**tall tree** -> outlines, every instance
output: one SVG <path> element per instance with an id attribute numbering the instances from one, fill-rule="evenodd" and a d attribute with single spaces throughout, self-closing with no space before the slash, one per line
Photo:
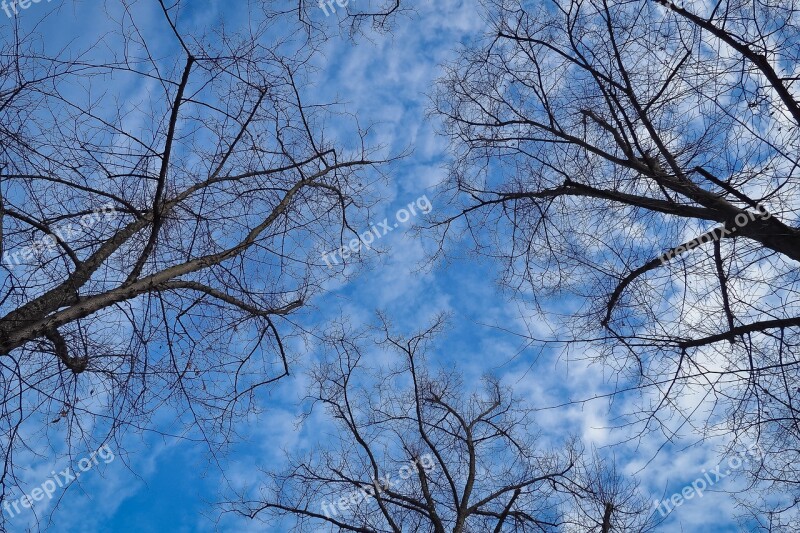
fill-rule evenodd
<path id="1" fill-rule="evenodd" d="M 456 156 L 446 191 L 462 202 L 452 216 L 438 220 L 443 235 L 464 227 L 476 238 L 477 249 L 505 259 L 504 283 L 541 303 L 551 296 L 575 295 L 582 304 L 571 307 L 557 340 L 591 342 L 601 350 L 597 358 L 659 396 L 639 419 L 642 431 L 661 431 L 670 439 L 677 427 L 697 422 L 697 413 L 709 413 L 706 430 L 732 431 L 737 438 L 754 428 L 768 457 L 757 476 L 794 492 L 798 477 L 797 465 L 800 317 L 797 262 L 800 258 L 797 198 L 800 174 L 800 94 L 798 90 L 800 27 L 797 1 L 744 0 L 676 3 L 636 0 L 555 0 L 538 4 L 501 0 L 486 0 L 490 30 L 485 39 L 449 68 L 438 89 L 434 106 L 445 122 Z"/>
<path id="2" fill-rule="evenodd" d="M 363 336 L 342 328 L 330 336 L 331 355 L 311 371 L 310 411 L 321 406 L 337 426 L 330 439 L 305 453 L 289 455 L 289 465 L 282 472 L 267 472 L 268 481 L 258 494 L 244 494 L 228 505 L 228 510 L 296 531 L 319 531 L 325 525 L 330 531 L 395 532 L 407 531 L 450 532 L 518 531 L 645 532 L 657 525 L 648 502 L 632 483 L 625 483 L 602 460 L 585 461 L 575 439 L 567 439 L 558 451 L 543 450 L 530 407 L 494 377 L 485 377 L 480 391 L 465 385 L 458 369 L 434 371 L 426 355 L 443 324 L 440 316 L 429 329 L 405 338 L 391 333 L 385 319 L 376 345 L 394 351 L 400 359 L 388 367 L 376 368 L 368 364 L 370 349 Z"/>
<path id="3" fill-rule="evenodd" d="M 121 428 L 164 430 L 150 420 L 159 408 L 170 407 L 178 424 L 173 432 L 204 440 L 214 449 L 228 441 L 236 418 L 255 408 L 255 390 L 289 373 L 285 336 L 293 331 L 284 318 L 304 305 L 336 271 L 326 265 L 319 254 L 349 240 L 352 217 L 368 216 L 366 188 L 375 177 L 376 162 L 365 131 L 327 102 L 305 102 L 304 90 L 318 46 L 313 30 L 299 22 L 290 1 L 284 13 L 252 8 L 242 32 L 194 30 L 184 22 L 185 2 L 111 3 L 105 6 L 113 29 L 84 50 L 72 46 L 54 54 L 38 26 L 26 33 L 15 21 L 11 32 L 0 36 L 0 360 L 1 500 L 17 481 L 15 451 L 26 446 L 38 451 L 39 437 L 56 432 L 67 439 L 67 453 L 84 452 L 117 435 Z M 324 126 L 336 117 L 338 130 L 352 132 L 346 143 L 326 136 Z M 142 28 L 140 17 L 155 21 Z"/>

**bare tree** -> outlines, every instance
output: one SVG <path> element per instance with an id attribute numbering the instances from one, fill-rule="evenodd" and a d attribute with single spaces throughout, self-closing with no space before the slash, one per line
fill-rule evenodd
<path id="1" fill-rule="evenodd" d="M 641 533 L 655 530 L 666 519 L 653 513 L 650 500 L 639 490 L 639 483 L 631 476 L 618 473 L 616 462 L 603 457 L 595 449 L 590 456 L 579 463 L 578 474 L 575 479 L 576 487 L 571 493 L 572 498 L 564 519 L 566 531 L 607 533 L 612 532 L 634 532 Z"/>
<path id="2" fill-rule="evenodd" d="M 556 340 L 590 342 L 601 349 L 598 359 L 659 396 L 637 416 L 643 432 L 661 431 L 670 439 L 677 428 L 698 423 L 697 413 L 710 413 L 703 434 L 732 431 L 740 439 L 751 429 L 773 463 L 757 475 L 796 494 L 797 465 L 800 317 L 797 262 L 800 258 L 797 197 L 800 173 L 800 97 L 798 93 L 798 3 L 792 0 L 663 3 L 652 1 L 554 0 L 532 8 L 511 0 L 487 0 L 489 30 L 486 39 L 453 64 L 439 85 L 434 108 L 443 117 L 457 157 L 445 190 L 460 204 L 452 216 L 436 221 L 445 236 L 463 227 L 475 238 L 479 250 L 505 259 L 504 283 L 547 309 L 547 297 L 574 294 L 584 304 L 569 314 Z M 700 410 L 695 402 L 674 403 L 685 392 L 708 402 Z"/>
<path id="3" fill-rule="evenodd" d="M 0 420 L 2 427 L 2 497 L 17 481 L 15 451 L 58 433 L 57 444 L 67 438 L 67 452 L 90 449 L 126 428 L 164 431 L 150 420 L 161 407 L 175 409 L 173 433 L 207 442 L 213 451 L 227 442 L 237 416 L 256 408 L 255 390 L 288 374 L 290 363 L 284 336 L 295 331 L 284 318 L 305 304 L 337 270 L 327 267 L 319 255 L 350 238 L 351 217 L 368 217 L 369 196 L 363 193 L 376 178 L 374 152 L 358 122 L 326 102 L 305 103 L 303 95 L 316 47 L 290 14 L 252 13 L 249 26 L 237 35 L 222 28 L 204 37 L 181 27 L 182 2 L 156 3 L 161 27 L 140 28 L 137 18 L 143 3 L 110 3 L 107 9 L 120 29 L 103 37 L 89 50 L 67 49 L 52 55 L 34 30 L 0 37 L 0 215 L 2 270 L 0 337 Z M 334 119 L 353 134 L 347 148 L 325 135 L 324 125 Z M 149 40 L 156 32 L 162 40 L 157 54 Z M 174 49 L 163 49 L 164 35 Z"/>
<path id="4" fill-rule="evenodd" d="M 625 485 L 600 472 L 601 464 L 585 465 L 575 439 L 568 439 L 558 451 L 542 451 L 530 408 L 495 378 L 484 377 L 482 390 L 474 391 L 464 385 L 458 369 L 431 371 L 425 355 L 436 332 L 442 327 L 441 316 L 430 328 L 407 338 L 393 335 L 384 321 L 378 345 L 398 353 L 400 361 L 389 368 L 370 369 L 363 336 L 342 328 L 330 337 L 333 355 L 312 370 L 311 410 L 321 405 L 337 426 L 330 440 L 304 454 L 291 454 L 285 472 L 267 472 L 268 482 L 257 495 L 242 494 L 239 501 L 229 502 L 227 510 L 300 531 L 318 531 L 323 524 L 333 531 L 428 531 L 432 532 L 537 531 L 651 531 L 653 523 L 650 508 L 632 484 Z"/>

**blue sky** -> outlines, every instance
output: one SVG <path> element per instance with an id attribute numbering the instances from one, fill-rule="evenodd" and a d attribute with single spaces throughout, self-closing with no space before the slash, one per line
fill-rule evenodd
<path id="1" fill-rule="evenodd" d="M 400 228 L 379 241 L 387 254 L 365 252 L 365 263 L 347 279 L 336 282 L 293 319 L 311 331 L 342 315 L 356 326 L 373 322 L 377 308 L 386 312 L 401 331 L 422 327 L 431 317 L 443 311 L 451 314 L 450 328 L 438 340 L 433 360 L 442 365 L 458 364 L 466 376 L 475 378 L 488 371 L 496 373 L 541 411 L 538 422 L 554 444 L 568 432 L 577 432 L 587 445 L 612 446 L 620 471 L 636 476 L 650 494 L 670 495 L 718 464 L 713 442 L 698 446 L 689 436 L 661 449 L 665 436 L 657 434 L 626 442 L 627 432 L 610 430 L 616 413 L 624 412 L 632 399 L 620 395 L 614 402 L 598 400 L 556 409 L 543 408 L 600 394 L 613 388 L 612 373 L 586 365 L 582 354 L 525 350 L 521 337 L 505 332 L 547 331 L 549 326 L 536 318 L 527 302 L 512 299 L 495 284 L 497 265 L 470 256 L 466 243 L 453 243 L 448 264 L 425 264 L 432 244 Z M 298 400 L 304 385 L 303 367 L 318 357 L 314 346 L 297 339 L 291 343 L 296 359 L 292 375 L 262 394 L 264 412 L 240 423 L 243 442 L 217 458 L 195 443 L 151 434 L 127 434 L 115 460 L 85 473 L 80 484 L 65 492 L 48 531 L 81 532 L 106 531 L 125 532 L 187 531 L 264 531 L 264 525 L 231 516 L 220 517 L 212 504 L 226 495 L 226 487 L 259 483 L 258 469 L 279 467 L 283 449 L 302 449 L 324 436 L 325 420 L 316 416 L 297 429 Z M 447 144 L 436 132 L 437 122 L 426 114 L 429 93 L 444 61 L 457 57 L 459 45 L 481 37 L 480 7 L 476 1 L 419 1 L 416 14 L 399 18 L 392 34 L 371 34 L 355 43 L 344 37 L 325 42 L 317 60 L 319 71 L 305 91 L 309 101 L 338 101 L 363 124 L 375 124 L 373 141 L 386 145 L 386 153 L 399 153 L 410 147 L 414 153 L 387 169 L 388 180 L 376 182 L 383 202 L 374 208 L 375 219 L 392 218 L 398 209 L 426 194 L 433 202 L 433 212 L 444 208 L 435 201 L 435 186 L 446 176 Z M 101 2 L 54 0 L 33 5 L 19 14 L 23 27 L 38 25 L 51 48 L 94 40 L 108 28 Z M 734 531 L 733 502 L 724 492 L 708 491 L 701 500 L 690 501 L 677 509 L 663 531 Z M 213 28 L 223 20 L 234 29 L 247 13 L 234 1 L 195 2 L 187 15 L 193 28 Z M 156 12 L 139 1 L 140 24 L 157 39 L 166 53 L 172 45 Z M 42 482 L 51 470 L 66 466 L 50 457 L 32 457 L 25 478 L 32 488 Z M 12 531 L 23 531 L 33 515 L 29 511 L 8 521 Z M 156 423 L 162 429 L 170 427 L 171 415 L 166 411 Z M 735 481 L 726 479 L 714 487 L 721 491 L 734 489 Z M 0 31 L 10 31 L 9 23 L 0 12 Z M 114 88 L 135 93 L 142 87 Z M 39 518 L 47 524 L 49 508 Z M 319 19 L 334 29 L 334 20 Z M 337 125 L 332 123 L 329 134 L 337 134 Z"/>

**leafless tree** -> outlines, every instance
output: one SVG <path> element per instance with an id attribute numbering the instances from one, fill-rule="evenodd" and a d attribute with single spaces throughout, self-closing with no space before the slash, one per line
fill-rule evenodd
<path id="1" fill-rule="evenodd" d="M 258 9 L 242 32 L 192 30 L 180 22 L 184 2 L 155 2 L 161 26 L 141 28 L 137 17 L 144 3 L 108 3 L 110 22 L 118 27 L 85 50 L 66 49 L 53 55 L 37 29 L 0 36 L 0 210 L 2 287 L 0 291 L 0 439 L 2 499 L 16 482 L 17 451 L 26 448 L 39 453 L 42 439 L 54 439 L 58 453 L 85 452 L 118 435 L 121 428 L 165 431 L 151 419 L 160 408 L 174 409 L 173 434 L 206 442 L 214 450 L 228 441 L 238 416 L 256 408 L 256 390 L 288 374 L 290 359 L 284 338 L 295 330 L 286 317 L 304 305 L 336 271 L 321 261 L 320 252 L 338 248 L 358 221 L 368 216 L 370 184 L 380 177 L 367 131 L 334 104 L 303 101 L 316 43 L 297 28 L 297 17 Z M 337 119 L 339 131 L 353 132 L 346 145 L 325 135 L 325 124 Z M 159 34 L 158 53 L 149 38 Z"/>
<path id="2" fill-rule="evenodd" d="M 799 24 L 796 0 L 661 3 L 656 1 L 558 0 L 539 3 L 489 0 L 485 3 L 490 29 L 484 41 L 464 53 L 442 79 L 434 101 L 457 156 L 445 191 L 458 205 L 451 216 L 437 221 L 444 237 L 464 228 L 475 240 L 478 250 L 505 259 L 504 283 L 535 301 L 545 313 L 549 297 L 577 296 L 582 304 L 569 313 L 555 340 L 591 343 L 601 349 L 598 359 L 658 396 L 633 418 L 643 431 L 662 431 L 670 439 L 679 428 L 699 423 L 697 413 L 708 414 L 700 434 L 732 431 L 736 439 L 751 434 L 768 454 L 756 475 L 782 490 L 797 494 L 800 380 L 798 374 L 800 319 L 797 262 L 800 258 L 797 197 L 800 174 Z M 699 402 L 674 402 L 679 395 L 693 395 Z"/>
<path id="3" fill-rule="evenodd" d="M 267 473 L 269 482 L 255 495 L 243 494 L 226 509 L 298 531 L 319 531 L 322 525 L 333 531 L 428 531 L 432 532 L 539 531 L 645 532 L 653 529 L 652 511 L 632 484 L 623 484 L 600 462 L 585 464 L 575 439 L 568 439 L 558 451 L 542 451 L 530 408 L 495 378 L 485 376 L 482 390 L 474 391 L 465 385 L 457 368 L 432 372 L 426 357 L 433 337 L 442 326 L 441 316 L 430 328 L 407 338 L 392 334 L 384 321 L 378 345 L 398 353 L 400 362 L 379 370 L 367 363 L 371 356 L 362 336 L 343 328 L 330 337 L 333 355 L 313 369 L 309 412 L 320 405 L 336 423 L 330 440 L 302 454 L 290 454 L 288 467 L 281 473 Z"/>
<path id="4" fill-rule="evenodd" d="M 603 533 L 616 532 L 635 532 L 640 533 L 656 530 L 665 519 L 653 512 L 651 503 L 639 489 L 639 485 L 635 478 L 618 472 L 616 462 L 604 457 L 595 450 L 580 462 L 576 479 L 576 488 L 571 491 L 571 497 L 564 520 L 565 524 L 564 530 L 578 532 L 582 531 Z"/>

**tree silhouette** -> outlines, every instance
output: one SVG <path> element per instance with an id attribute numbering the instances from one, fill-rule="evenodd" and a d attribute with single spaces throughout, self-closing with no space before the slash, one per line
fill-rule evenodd
<path id="1" fill-rule="evenodd" d="M 330 531 L 397 532 L 543 531 L 648 532 L 656 525 L 649 506 L 632 483 L 626 483 L 598 455 L 586 462 L 575 439 L 566 439 L 559 451 L 542 450 L 530 407 L 494 377 L 484 377 L 480 391 L 466 386 L 457 367 L 433 372 L 426 355 L 444 323 L 440 315 L 429 328 L 406 338 L 392 333 L 385 317 L 375 345 L 398 354 L 398 363 L 378 369 L 371 367 L 365 334 L 338 327 L 328 337 L 332 354 L 312 370 L 308 413 L 321 406 L 337 426 L 330 439 L 304 454 L 290 454 L 288 467 L 282 472 L 266 472 L 267 480 L 259 494 L 244 494 L 227 504 L 227 510 L 297 531 L 319 531 L 325 525 Z"/>
<path id="2" fill-rule="evenodd" d="M 291 362 L 284 338 L 295 330 L 284 318 L 302 307 L 339 269 L 327 267 L 319 256 L 350 238 L 351 220 L 368 216 L 371 199 L 365 192 L 378 167 L 364 129 L 332 103 L 304 101 L 304 89 L 321 35 L 299 22 L 295 14 L 253 9 L 242 33 L 229 33 L 223 26 L 206 36 L 182 23 L 183 2 L 155 3 L 160 19 L 144 28 L 138 23 L 144 6 L 108 3 L 109 22 L 116 27 L 87 50 L 69 48 L 53 55 L 35 28 L 26 34 L 18 25 L 0 40 L 0 243 L 2 286 L 0 290 L 0 420 L 3 436 L 2 498 L 17 481 L 15 451 L 36 444 L 35 437 L 55 432 L 67 439 L 67 452 L 84 451 L 117 436 L 122 428 L 163 431 L 151 418 L 164 406 L 175 411 L 174 433 L 205 441 L 213 452 L 229 441 L 236 418 L 253 409 L 256 389 L 286 376 Z M 348 134 L 347 147 L 324 133 L 333 116 Z"/>
<path id="3" fill-rule="evenodd" d="M 800 255 L 797 203 L 800 136 L 800 98 L 797 91 L 798 39 L 797 3 L 745 1 L 677 4 L 649 1 L 559 0 L 528 8 L 508 0 L 486 1 L 490 29 L 484 42 L 464 53 L 441 80 L 434 102 L 457 155 L 444 193 L 459 205 L 450 215 L 436 220 L 442 238 L 462 229 L 474 237 L 477 250 L 504 259 L 504 283 L 546 310 L 550 297 L 577 296 L 583 304 L 570 309 L 555 338 L 577 348 L 588 342 L 601 350 L 595 359 L 649 391 L 641 413 L 631 413 L 643 432 L 660 431 L 670 439 L 679 427 L 701 423 L 699 413 L 709 414 L 701 434 L 730 433 L 741 439 L 753 428 L 774 468 L 755 475 L 796 494 L 798 425 L 798 262 Z"/>

